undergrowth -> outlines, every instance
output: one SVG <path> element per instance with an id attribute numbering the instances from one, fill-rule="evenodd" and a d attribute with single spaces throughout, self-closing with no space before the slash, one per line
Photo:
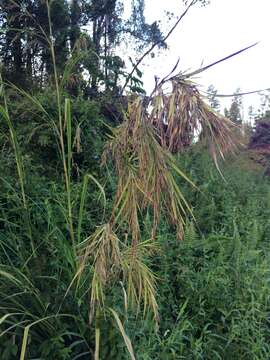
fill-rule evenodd
<path id="1" fill-rule="evenodd" d="M 163 213 L 157 232 L 158 250 L 146 260 L 155 275 L 158 286 L 157 299 L 159 310 L 159 320 L 156 325 L 150 316 L 142 317 L 127 311 L 122 283 L 115 283 L 114 288 L 108 295 L 107 301 L 116 311 L 132 344 L 136 359 L 263 359 L 270 357 L 269 334 L 269 205 L 270 199 L 269 182 L 259 169 L 247 169 L 253 165 L 243 153 L 225 163 L 222 170 L 225 181 L 221 178 L 205 152 L 197 148 L 181 155 L 177 162 L 193 180 L 200 190 L 181 184 L 185 196 L 189 199 L 196 221 L 191 218 L 185 227 L 184 241 L 179 241 Z M 89 304 L 84 295 L 85 287 L 67 289 L 73 280 L 76 264 L 70 241 L 63 205 L 65 201 L 65 190 L 60 184 L 61 172 L 51 175 L 52 162 L 44 164 L 30 159 L 38 159 L 38 147 L 29 154 L 29 144 L 25 142 L 22 153 L 25 162 L 27 199 L 32 227 L 32 236 L 37 248 L 36 255 L 32 253 L 25 220 L 22 216 L 23 206 L 20 200 L 19 184 L 15 172 L 13 156 L 6 150 L 5 133 L 2 132 L 1 172 L 0 269 L 0 304 L 2 312 L 0 346 L 1 360 L 19 359 L 25 327 L 30 324 L 27 346 L 27 358 L 53 359 L 86 359 L 94 355 L 96 338 L 95 328 L 100 330 L 100 359 L 129 359 L 130 355 L 111 313 L 100 313 L 95 322 L 89 323 Z M 84 217 L 82 227 L 82 238 L 94 230 L 101 220 L 103 205 L 99 188 L 92 182 L 85 194 Z M 82 177 L 76 175 L 76 181 L 72 183 L 72 194 L 76 197 L 82 185 Z M 149 236 L 151 217 L 151 212 L 144 219 L 144 237 Z M 108 194 L 115 192 L 115 180 L 112 176 L 105 186 Z M 100 139 L 95 138 L 94 151 L 98 152 Z M 105 178 L 106 169 L 98 169 L 100 176 Z M 109 196 L 108 209 L 112 206 Z"/>

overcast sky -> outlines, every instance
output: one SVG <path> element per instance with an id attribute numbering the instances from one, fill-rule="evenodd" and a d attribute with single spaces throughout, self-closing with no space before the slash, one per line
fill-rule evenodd
<path id="1" fill-rule="evenodd" d="M 270 0 L 211 0 L 209 5 L 205 7 L 196 6 L 192 8 L 168 40 L 169 50 L 164 51 L 155 58 L 146 60 L 144 68 L 144 79 L 146 88 L 150 90 L 154 84 L 154 75 L 162 76 L 168 73 L 176 62 L 180 58 L 179 70 L 196 69 L 200 67 L 202 63 L 205 65 L 236 51 L 255 42 L 260 41 L 258 45 L 244 53 L 212 68 L 200 75 L 197 82 L 206 88 L 212 83 L 220 93 L 233 93 L 239 86 L 243 92 L 270 87 Z M 159 19 L 168 27 L 165 15 L 166 9 L 180 15 L 183 9 L 183 0 L 145 0 L 145 10 L 147 21 L 151 22 Z M 244 98 L 245 109 L 250 103 L 258 107 L 259 96 L 249 95 Z"/>

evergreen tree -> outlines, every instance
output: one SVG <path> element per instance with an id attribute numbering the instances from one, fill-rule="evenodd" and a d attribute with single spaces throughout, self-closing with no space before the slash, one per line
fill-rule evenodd
<path id="1" fill-rule="evenodd" d="M 76 42 L 80 38 L 81 32 L 81 27 L 83 24 L 83 19 L 82 21 L 83 15 L 83 11 L 82 6 L 80 1 L 76 0 L 72 0 L 70 4 L 70 27 L 69 32 L 70 46 L 71 50 L 74 49 Z"/>
<path id="2" fill-rule="evenodd" d="M 257 117 L 258 116 L 252 105 L 251 104 L 248 108 L 249 123 L 250 121 L 251 125 Z"/>
<path id="3" fill-rule="evenodd" d="M 267 111 L 264 115 L 255 121 L 255 125 L 253 133 L 250 140 L 250 145 L 249 143 L 250 148 L 261 149 L 269 149 L 270 147 L 270 111 Z"/>
<path id="4" fill-rule="evenodd" d="M 208 95 L 207 97 L 211 107 L 215 110 L 215 111 L 220 112 L 220 103 L 216 97 L 217 91 L 213 85 L 212 84 L 208 87 L 207 91 Z"/>
<path id="5" fill-rule="evenodd" d="M 239 87 L 234 94 L 234 95 L 229 111 L 227 116 L 235 123 L 239 125 L 240 124 L 242 123 L 242 97 L 243 96 L 239 95 L 240 91 Z"/>
<path id="6" fill-rule="evenodd" d="M 21 0 L 16 3 L 8 0 L 4 0 L 0 3 L 1 21 L 1 26 L 4 35 L 2 35 L 1 48 L 2 72 L 4 77 L 11 82 L 16 81 L 17 84 L 22 84 L 24 75 L 23 52 L 22 43 L 23 37 L 22 39 L 23 20 L 22 16 L 21 7 L 26 5 L 25 1 Z"/>

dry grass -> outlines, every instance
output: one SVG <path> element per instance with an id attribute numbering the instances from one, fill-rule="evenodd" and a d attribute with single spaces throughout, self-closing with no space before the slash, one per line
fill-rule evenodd
<path id="1" fill-rule="evenodd" d="M 218 169 L 218 157 L 224 158 L 225 153 L 235 148 L 235 125 L 229 120 L 213 111 L 206 103 L 193 83 L 182 79 L 172 78 L 171 82 L 172 92 L 166 95 L 163 90 L 164 82 L 158 85 L 150 98 L 144 99 L 138 96 L 130 97 L 127 110 L 124 115 L 125 121 L 112 131 L 112 136 L 104 153 L 103 161 L 107 162 L 110 154 L 112 158 L 116 169 L 118 184 L 110 224 L 115 229 L 126 227 L 130 241 L 122 248 L 120 266 L 126 288 L 125 294 L 127 303 L 136 304 L 138 310 L 142 302 L 145 315 L 147 309 L 151 309 L 156 319 L 158 319 L 157 301 L 155 297 L 156 279 L 145 261 L 155 246 L 154 241 L 161 214 L 165 212 L 167 217 L 175 227 L 179 239 L 183 238 L 183 229 L 187 213 L 193 215 L 176 180 L 176 175 L 194 186 L 184 173 L 176 164 L 173 153 L 180 152 L 198 140 L 202 141 L 207 145 Z M 144 242 L 141 235 L 142 219 L 148 210 L 153 213 L 152 224 L 152 237 L 148 242 Z M 99 270 L 100 275 L 107 266 L 103 264 Z"/>
<path id="2" fill-rule="evenodd" d="M 105 310 L 105 305 L 106 289 L 116 281 L 122 278 L 127 296 L 127 304 L 136 305 L 139 310 L 141 302 L 144 304 L 144 315 L 149 307 L 153 312 L 156 319 L 158 318 L 157 304 L 155 298 L 155 291 L 156 281 L 155 276 L 144 262 L 145 258 L 157 251 L 157 246 L 151 241 L 146 241 L 138 243 L 134 254 L 134 246 L 128 246 L 120 241 L 115 233 L 114 233 L 110 224 L 105 224 L 97 228 L 95 232 L 80 244 L 79 255 L 79 268 L 73 282 L 77 279 L 78 285 L 82 282 L 83 273 L 86 274 L 88 269 L 91 274 L 91 283 L 89 284 L 90 298 L 90 305 L 89 320 L 92 321 L 96 308 Z"/>
<path id="3" fill-rule="evenodd" d="M 145 209 L 150 207 L 153 212 L 153 236 L 156 231 L 162 209 L 166 211 L 171 222 L 176 226 L 178 238 L 182 238 L 182 231 L 187 209 L 190 213 L 189 207 L 180 189 L 175 180 L 174 173 L 192 183 L 177 166 L 171 153 L 180 152 L 198 140 L 203 141 L 207 146 L 219 171 L 218 158 L 223 158 L 228 151 L 233 151 L 236 147 L 236 126 L 228 119 L 217 113 L 208 106 L 194 84 L 190 81 L 175 77 L 170 80 L 172 92 L 166 95 L 163 89 L 164 82 L 157 86 L 149 99 L 145 100 L 138 96 L 131 97 L 129 103 L 124 122 L 113 131 L 113 135 L 105 153 L 105 162 L 110 151 L 114 161 L 118 177 L 118 186 L 112 218 L 112 223 L 126 222 L 132 236 L 132 243 L 135 248 L 140 239 L 140 215 Z"/>
<path id="4" fill-rule="evenodd" d="M 90 298 L 90 305 L 89 320 L 92 321 L 92 320 L 96 305 L 101 308 L 104 307 L 105 291 L 105 287 L 119 270 L 121 260 L 121 256 L 119 244 L 119 239 L 113 231 L 110 224 L 105 224 L 96 228 L 96 231 L 83 241 L 79 246 L 79 265 L 78 270 L 73 280 L 73 281 L 77 279 L 79 284 L 83 273 L 90 267 L 91 279 L 91 284 L 89 284 Z"/>
<path id="5" fill-rule="evenodd" d="M 181 238 L 184 219 L 187 210 L 190 211 L 187 203 L 179 187 L 176 182 L 173 173 L 179 175 L 191 183 L 192 183 L 177 166 L 174 159 L 168 150 L 163 148 L 158 134 L 156 129 L 149 120 L 149 115 L 144 107 L 142 99 L 138 97 L 130 103 L 125 120 L 115 131 L 106 151 L 106 156 L 110 152 L 114 161 L 118 177 L 118 184 L 112 220 L 115 224 L 125 221 L 128 225 L 132 238 L 132 243 L 135 248 L 140 238 L 140 228 L 139 221 L 140 215 L 146 208 L 151 208 L 153 212 L 153 237 L 156 231 L 162 209 L 165 209 L 171 221 L 176 227 L 179 238 Z"/>
<path id="6" fill-rule="evenodd" d="M 150 120 L 153 125 L 158 131 L 161 141 L 162 146 L 168 148 L 172 153 L 181 152 L 184 148 L 193 144 L 196 138 L 205 139 L 209 147 L 210 152 L 216 164 L 218 153 L 223 159 L 225 152 L 235 149 L 235 142 L 233 134 L 233 129 L 237 126 L 229 120 L 209 107 L 194 84 L 190 81 L 178 79 L 173 79 L 171 82 L 172 90 L 170 94 L 165 94 L 161 86 L 157 87 L 151 100 L 152 110 L 150 116 Z"/>
<path id="7" fill-rule="evenodd" d="M 156 299 L 156 277 L 154 274 L 146 264 L 144 259 L 158 250 L 152 241 L 143 241 L 137 247 L 136 256 L 134 256 L 133 247 L 128 248 L 123 252 L 122 261 L 123 281 L 126 285 L 127 303 L 137 307 L 137 312 L 139 312 L 140 304 L 143 303 L 143 314 L 146 316 L 147 310 L 151 309 L 154 315 L 155 320 L 158 321 L 158 307 Z"/>

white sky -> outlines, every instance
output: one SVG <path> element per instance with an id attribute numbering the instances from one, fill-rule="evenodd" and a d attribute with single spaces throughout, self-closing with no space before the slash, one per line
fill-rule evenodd
<path id="1" fill-rule="evenodd" d="M 219 93 L 233 93 L 239 86 L 243 92 L 266 88 L 270 88 L 270 23 L 269 19 L 270 13 L 270 0 L 211 0 L 209 5 L 205 7 L 196 6 L 192 8 L 173 33 L 168 40 L 169 50 L 164 51 L 153 59 L 151 58 L 146 60 L 143 67 L 145 87 L 150 91 L 154 85 L 154 75 L 161 77 L 169 72 L 180 56 L 179 70 L 196 69 L 200 67 L 202 63 L 205 65 L 258 41 L 261 41 L 257 46 L 227 61 L 212 68 L 201 74 L 197 81 L 206 88 L 212 83 Z M 160 19 L 167 29 L 169 28 L 165 14 L 166 9 L 180 15 L 183 10 L 183 0 L 145 0 L 145 12 L 148 23 Z M 245 109 L 250 105 L 259 106 L 259 95 L 248 95 L 243 98 Z"/>

